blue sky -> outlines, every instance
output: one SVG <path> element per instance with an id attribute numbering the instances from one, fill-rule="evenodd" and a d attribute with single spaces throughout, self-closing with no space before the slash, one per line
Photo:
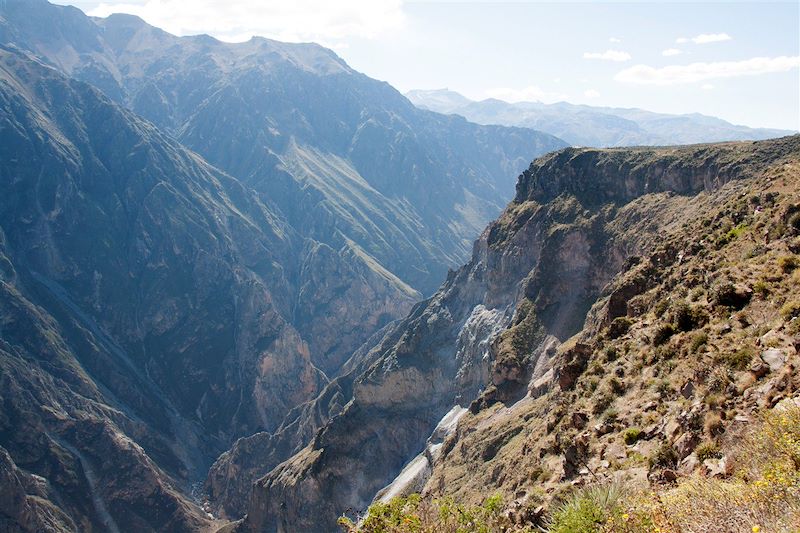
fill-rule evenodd
<path id="1" fill-rule="evenodd" d="M 149 22 L 178 34 L 208 33 L 227 41 L 242 41 L 255 34 L 290 41 L 315 41 L 331 47 L 355 69 L 392 84 L 400 90 L 450 88 L 476 100 L 494 96 L 506 100 L 566 101 L 594 105 L 641 108 L 672 113 L 700 112 L 750 126 L 800 129 L 800 2 L 670 2 L 478 2 L 378 0 L 135 0 L 61 0 L 100 16 L 116 11 L 134 12 Z"/>

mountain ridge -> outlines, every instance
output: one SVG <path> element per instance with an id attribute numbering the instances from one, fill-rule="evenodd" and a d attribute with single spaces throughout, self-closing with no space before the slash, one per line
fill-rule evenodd
<path id="1" fill-rule="evenodd" d="M 485 487 L 469 493 L 471 501 L 491 490 L 492 467 L 486 465 L 508 441 L 528 438 L 507 425 L 480 427 L 486 416 L 528 403 L 560 385 L 567 391 L 571 378 L 585 366 L 572 370 L 568 359 L 586 356 L 572 337 L 584 328 L 602 328 L 621 313 L 614 303 L 611 317 L 601 319 L 597 309 L 608 295 L 610 283 L 635 265 L 638 256 L 668 265 L 680 254 L 660 250 L 664 235 L 679 230 L 683 222 L 702 220 L 704 208 L 734 202 L 749 184 L 769 182 L 764 176 L 795 164 L 800 156 L 800 136 L 768 141 L 676 147 L 598 150 L 569 148 L 537 159 L 521 177 L 518 197 L 476 243 L 472 261 L 452 274 L 434 297 L 418 305 L 373 348 L 368 366 L 353 382 L 350 401 L 322 426 L 311 443 L 256 482 L 246 519 L 238 526 L 240 531 L 283 530 L 291 523 L 308 530 L 334 531 L 336 518 L 348 510 L 361 511 L 398 475 L 389 494 L 404 494 L 421 489 L 430 494 L 452 494 L 446 487 Z M 447 435 L 435 437 L 435 427 L 457 406 L 470 407 Z M 415 460 L 428 461 L 427 476 L 410 478 L 399 473 Z M 603 198 L 576 185 L 587 179 L 599 192 L 607 188 L 619 192 Z M 587 158 L 608 160 L 608 164 L 587 164 Z M 629 297 L 622 291 L 615 301 L 625 302 Z M 539 401 L 539 410 L 556 407 Z M 538 189 L 537 180 L 554 189 Z M 477 428 L 481 441 L 469 438 Z M 505 476 L 518 476 L 512 465 Z M 471 443 L 460 448 L 459 438 Z M 569 461 L 556 453 L 554 460 Z M 578 469 L 565 473 L 571 479 Z"/>
<path id="2" fill-rule="evenodd" d="M 419 107 L 448 114 L 458 114 L 478 123 L 511 125 L 531 127 L 557 135 L 574 145 L 599 147 L 689 144 L 743 140 L 758 140 L 789 135 L 796 132 L 772 128 L 753 128 L 733 124 L 718 118 L 698 113 L 675 114 L 657 113 L 635 108 L 600 107 L 563 101 L 550 104 L 538 102 L 525 102 L 511 103 L 491 98 L 479 101 L 472 101 L 454 91 L 444 90 L 412 90 L 405 95 Z"/>

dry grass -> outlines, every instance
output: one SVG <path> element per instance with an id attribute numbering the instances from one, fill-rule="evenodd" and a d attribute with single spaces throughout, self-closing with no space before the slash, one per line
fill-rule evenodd
<path id="1" fill-rule="evenodd" d="M 800 526 L 800 406 L 767 413 L 758 426 L 728 453 L 738 470 L 731 479 L 710 479 L 697 474 L 680 483 L 677 487 L 660 494 L 661 515 L 666 530 L 690 533 L 725 533 L 735 531 L 751 531 L 754 526 L 765 532 L 796 532 Z"/>

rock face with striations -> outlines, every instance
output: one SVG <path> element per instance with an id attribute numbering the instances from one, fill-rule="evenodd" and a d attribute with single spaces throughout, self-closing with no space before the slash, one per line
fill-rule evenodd
<path id="1" fill-rule="evenodd" d="M 594 351 L 572 339 L 564 348 L 557 347 L 582 329 L 587 318 L 606 325 L 618 315 L 605 317 L 589 311 L 615 276 L 632 265 L 631 258 L 657 251 L 661 233 L 702 213 L 704 197 L 729 198 L 737 196 L 737 186 L 797 157 L 799 137 L 772 141 L 672 148 L 609 150 L 568 149 L 538 159 L 519 179 L 516 197 L 496 223 L 491 224 L 476 243 L 471 261 L 452 275 L 432 298 L 414 308 L 408 317 L 389 330 L 369 355 L 370 366 L 354 379 L 350 401 L 339 414 L 323 425 L 311 443 L 256 482 L 246 519 L 238 527 L 244 531 L 335 531 L 335 518 L 348 511 L 365 509 L 374 497 L 423 449 L 430 433 L 454 405 L 471 406 L 465 424 L 478 423 L 477 413 L 493 413 L 496 405 L 512 406 L 534 389 L 539 397 L 553 386 L 553 368 L 563 353 L 580 352 L 581 366 L 575 368 L 569 384 L 572 388 Z M 462 487 L 492 471 L 468 462 L 448 478 L 435 464 L 427 491 L 448 493 L 447 486 Z M 495 440 L 474 451 L 484 464 L 522 430 L 498 424 L 476 433 Z M 450 453 L 458 439 L 470 434 L 471 428 L 444 443 L 443 459 L 457 466 L 460 453 Z M 564 368 L 557 366 L 557 375 L 566 375 Z"/>
<path id="2" fill-rule="evenodd" d="M 24 484 L 26 497 L 18 511 L 47 509 L 28 500 L 35 496 L 60 510 L 52 515 L 82 531 L 119 529 L 192 531 L 207 525 L 206 515 L 186 499 L 189 481 L 196 481 L 233 437 L 278 426 L 285 413 L 316 395 L 328 380 L 311 362 L 309 349 L 290 321 L 303 242 L 285 221 L 236 180 L 214 168 L 142 120 L 114 104 L 89 85 L 68 78 L 18 52 L 0 48 L 0 194 L 4 198 L 0 210 L 0 356 L 2 362 L 0 434 L 12 466 L 37 482 Z"/>

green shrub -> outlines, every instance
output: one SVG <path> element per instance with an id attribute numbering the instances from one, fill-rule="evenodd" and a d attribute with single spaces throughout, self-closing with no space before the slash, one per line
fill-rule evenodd
<path id="1" fill-rule="evenodd" d="M 613 346 L 609 346 L 605 349 L 605 353 L 606 359 L 609 362 L 615 361 L 618 358 L 618 354 L 617 349 Z"/>
<path id="2" fill-rule="evenodd" d="M 742 223 L 733 228 L 729 230 L 718 239 L 718 243 L 721 245 L 727 244 L 737 239 L 749 229 L 749 225 Z"/>
<path id="3" fill-rule="evenodd" d="M 338 524 L 347 533 L 419 533 L 431 531 L 488 533 L 508 530 L 510 526 L 507 519 L 501 515 L 504 506 L 502 498 L 499 494 L 487 497 L 483 504 L 479 506 L 462 505 L 449 498 L 433 500 L 423 500 L 418 493 L 405 497 L 396 497 L 387 502 L 375 502 L 369 508 L 366 516 L 359 524 L 346 517 L 339 518 Z"/>
<path id="4" fill-rule="evenodd" d="M 602 415 L 602 420 L 606 422 L 612 423 L 616 421 L 618 416 L 618 411 L 615 407 L 610 407 L 604 411 Z"/>
<path id="5" fill-rule="evenodd" d="M 754 350 L 751 347 L 745 346 L 734 352 L 729 352 L 721 354 L 719 357 L 727 366 L 734 370 L 742 371 L 748 369 L 755 354 Z"/>
<path id="6" fill-rule="evenodd" d="M 750 295 L 737 289 L 730 281 L 724 281 L 714 286 L 711 291 L 710 300 L 714 305 L 731 307 L 735 309 L 740 309 L 746 305 L 750 298 Z"/>
<path id="7" fill-rule="evenodd" d="M 549 525 L 549 533 L 590 533 L 604 531 L 604 526 L 613 515 L 618 514 L 623 494 L 620 488 L 615 485 L 605 485 L 601 486 L 595 486 L 579 490 L 568 499 L 560 503 L 552 513 Z"/>
<path id="8" fill-rule="evenodd" d="M 800 316 L 800 301 L 789 301 L 784 304 L 780 309 L 780 313 L 783 318 L 787 320 L 796 317 Z"/>
<path id="9" fill-rule="evenodd" d="M 785 273 L 789 273 L 796 269 L 800 266 L 800 257 L 793 255 L 789 256 L 783 256 L 778 259 L 778 265 L 781 270 Z"/>
<path id="10" fill-rule="evenodd" d="M 632 322 L 629 318 L 625 317 L 617 317 L 610 323 L 608 331 L 608 335 L 611 339 L 615 339 L 625 334 L 629 331 Z"/>
<path id="11" fill-rule="evenodd" d="M 608 383 L 609 389 L 610 387 L 611 392 L 617 395 L 621 395 L 625 390 L 625 385 L 618 377 L 614 376 L 609 379 Z"/>
<path id="12" fill-rule="evenodd" d="M 792 227 L 795 231 L 796 230 L 800 231 L 800 212 L 798 212 L 791 215 L 788 220 L 788 225 Z"/>
<path id="13" fill-rule="evenodd" d="M 764 298 L 768 296 L 770 292 L 770 286 L 765 280 L 760 280 L 753 284 L 753 289 L 754 293 L 759 295 L 760 297 Z"/>
<path id="14" fill-rule="evenodd" d="M 677 452 L 669 443 L 664 442 L 648 460 L 650 467 L 670 468 L 676 466 L 679 459 Z"/>
<path id="15" fill-rule="evenodd" d="M 662 316 L 669 308 L 669 301 L 665 299 L 660 301 L 655 305 L 654 310 L 654 314 L 658 317 Z"/>
<path id="16" fill-rule="evenodd" d="M 627 429 L 622 432 L 622 438 L 626 445 L 632 445 L 634 444 L 643 437 L 643 433 L 641 429 L 636 427 L 632 427 Z"/>
<path id="17" fill-rule="evenodd" d="M 665 343 L 671 337 L 676 333 L 675 327 L 671 324 L 663 324 L 657 328 L 653 335 L 653 345 L 658 346 Z"/>
<path id="18" fill-rule="evenodd" d="M 674 390 L 671 383 L 668 379 L 664 378 L 656 381 L 653 385 L 653 389 L 662 397 L 669 396 Z"/>
<path id="19" fill-rule="evenodd" d="M 707 459 L 716 458 L 721 458 L 722 454 L 718 445 L 711 441 L 707 441 L 698 445 L 695 451 L 696 457 L 701 463 Z"/>
<path id="20" fill-rule="evenodd" d="M 593 414 L 598 415 L 605 411 L 605 410 L 611 406 L 615 399 L 615 397 L 607 388 L 603 387 L 596 391 L 593 397 L 593 403 L 592 410 Z"/>
<path id="21" fill-rule="evenodd" d="M 695 334 L 692 338 L 690 347 L 693 353 L 697 353 L 703 346 L 707 345 L 708 341 L 708 334 L 704 332 L 700 332 Z"/>

